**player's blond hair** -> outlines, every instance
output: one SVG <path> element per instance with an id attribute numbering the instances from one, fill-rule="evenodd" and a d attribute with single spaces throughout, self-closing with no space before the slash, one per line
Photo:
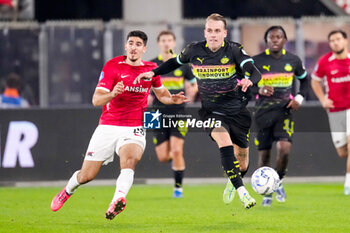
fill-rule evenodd
<path id="1" fill-rule="evenodd" d="M 206 20 L 207 23 L 209 20 L 220 21 L 222 21 L 224 23 L 224 27 L 226 30 L 226 26 L 227 24 L 225 18 L 221 15 L 217 13 L 212 13 L 214 14 L 209 15 Z"/>

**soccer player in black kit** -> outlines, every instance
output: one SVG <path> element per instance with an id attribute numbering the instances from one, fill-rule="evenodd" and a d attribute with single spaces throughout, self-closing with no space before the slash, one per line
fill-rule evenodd
<path id="1" fill-rule="evenodd" d="M 294 123 L 292 113 L 293 110 L 298 110 L 303 101 L 308 89 L 307 73 L 299 57 L 285 50 L 284 46 L 287 41 L 287 36 L 285 30 L 280 26 L 272 26 L 265 31 L 264 40 L 267 45 L 267 49 L 263 52 L 253 57 L 254 63 L 261 73 L 262 77 L 258 84 L 253 88 L 257 93 L 255 120 L 258 130 L 257 138 L 255 139 L 255 143 L 258 149 L 259 159 L 258 166 L 270 166 L 270 160 L 272 144 L 276 141 L 277 156 L 275 168 L 281 180 L 285 177 L 290 152 L 292 144 L 292 136 L 294 132 Z M 285 202 L 286 198 L 286 194 L 282 183 L 276 192 L 276 200 L 280 202 Z M 294 79 L 300 80 L 300 90 L 294 98 L 292 92 Z M 264 196 L 261 206 L 271 206 L 272 202 L 272 194 Z"/>
<path id="2" fill-rule="evenodd" d="M 210 136 L 218 145 L 220 152 L 222 165 L 229 179 L 231 184 L 237 192 L 244 207 L 248 209 L 257 204 L 245 188 L 242 181 L 242 176 L 247 172 L 249 160 L 248 155 L 249 133 L 251 122 L 250 113 L 246 108 L 250 95 L 248 88 L 259 81 L 261 77 L 259 72 L 253 63 L 253 59 L 247 55 L 240 44 L 229 41 L 225 39 L 227 35 L 226 25 L 226 21 L 224 17 L 218 14 L 213 14 L 207 17 L 204 31 L 205 41 L 190 44 L 175 58 L 170 59 L 157 68 L 152 71 L 141 74 L 135 79 L 135 83 L 142 79 L 151 79 L 153 76 L 167 73 L 187 63 L 191 63 L 193 73 L 197 79 L 199 94 L 201 98 L 202 106 L 200 113 L 203 121 L 214 117 L 216 121 L 221 121 L 221 127 L 211 128 L 207 129 Z M 235 192 L 231 192 L 232 197 Z"/>
<path id="3" fill-rule="evenodd" d="M 154 134 L 153 141 L 155 145 L 155 150 L 159 161 L 164 162 L 172 161 L 172 168 L 175 181 L 173 195 L 174 198 L 183 198 L 183 192 L 182 183 L 185 171 L 185 162 L 183 154 L 184 139 L 188 130 L 186 126 L 184 127 L 179 127 L 163 128 L 155 131 Z M 167 88 L 172 95 L 180 92 L 185 91 L 187 97 L 191 100 L 193 100 L 196 93 L 196 79 L 193 74 L 189 65 L 186 64 L 166 74 L 161 76 L 162 85 Z M 160 32 L 157 37 L 157 41 L 160 53 L 157 57 L 151 60 L 159 65 L 176 56 L 173 52 L 176 45 L 176 39 L 175 34 L 171 31 L 166 30 Z M 185 103 L 181 105 L 166 105 L 162 103 L 156 98 L 153 97 L 152 106 L 153 109 L 159 109 L 162 114 L 166 113 L 173 114 L 184 114 L 185 108 Z"/>

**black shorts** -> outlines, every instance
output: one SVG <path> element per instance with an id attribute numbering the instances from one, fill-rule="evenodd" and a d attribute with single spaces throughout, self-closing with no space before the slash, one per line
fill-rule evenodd
<path id="1" fill-rule="evenodd" d="M 156 146 L 157 146 L 163 143 L 164 142 L 169 140 L 171 136 L 175 136 L 175 137 L 184 139 L 188 131 L 187 127 L 185 127 L 179 128 L 181 127 L 176 128 L 170 127 L 172 128 L 164 128 L 154 131 L 153 142 Z"/>
<path id="2" fill-rule="evenodd" d="M 294 131 L 294 123 L 292 114 L 288 112 L 279 112 L 279 115 L 274 112 L 270 113 L 268 112 L 263 115 L 260 115 L 259 118 L 255 117 L 255 121 L 258 122 L 257 127 L 258 132 L 255 140 L 255 144 L 259 150 L 267 150 L 271 149 L 274 141 L 287 141 L 292 142 L 292 138 Z M 265 121 L 267 122 L 265 128 L 263 122 Z"/>
<path id="3" fill-rule="evenodd" d="M 230 135 L 231 141 L 238 146 L 242 148 L 249 148 L 249 137 L 251 122 L 251 115 L 247 108 L 243 108 L 241 112 L 235 115 L 231 116 L 222 115 L 216 111 L 208 112 L 204 111 L 206 110 L 201 109 L 199 113 L 203 121 L 207 120 L 210 118 L 215 118 L 215 121 L 221 120 L 221 126 L 225 128 Z M 212 139 L 211 134 L 214 128 L 205 128 L 209 135 Z"/>

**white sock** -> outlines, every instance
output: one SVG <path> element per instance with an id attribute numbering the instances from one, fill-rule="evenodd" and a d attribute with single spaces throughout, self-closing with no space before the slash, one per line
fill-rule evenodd
<path id="1" fill-rule="evenodd" d="M 348 186 L 349 188 L 350 184 L 350 173 L 346 173 L 345 180 L 345 182 L 344 186 Z"/>
<path id="2" fill-rule="evenodd" d="M 77 179 L 77 175 L 80 170 L 79 170 L 75 172 L 72 176 L 68 182 L 67 186 L 66 187 L 66 192 L 71 195 L 75 192 L 75 191 L 80 185 L 80 184 Z"/>
<path id="3" fill-rule="evenodd" d="M 249 192 L 244 188 L 246 187 L 242 186 L 238 188 L 237 191 L 238 194 L 240 198 L 242 198 L 246 192 L 247 193 Z"/>
<path id="4" fill-rule="evenodd" d="M 111 203 L 115 202 L 118 198 L 122 197 L 126 197 L 133 183 L 134 177 L 134 172 L 132 169 L 126 168 L 128 169 L 121 169 L 120 174 L 116 182 L 116 188 L 114 196 Z"/>

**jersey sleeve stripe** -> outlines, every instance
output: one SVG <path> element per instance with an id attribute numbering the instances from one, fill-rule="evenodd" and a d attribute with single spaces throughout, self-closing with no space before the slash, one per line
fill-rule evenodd
<path id="1" fill-rule="evenodd" d="M 106 88 L 102 87 L 96 87 L 96 89 L 104 90 L 105 91 L 110 92 L 110 90 Z"/>
<path id="2" fill-rule="evenodd" d="M 320 81 L 324 80 L 322 78 L 317 76 L 314 74 L 311 75 L 312 79 L 319 81 Z"/>
<path id="3" fill-rule="evenodd" d="M 253 62 L 254 63 L 253 59 L 251 58 L 243 60 L 240 64 L 240 67 L 243 68 L 244 64 L 248 62 Z"/>
<path id="4" fill-rule="evenodd" d="M 307 75 L 307 71 L 306 71 L 301 75 L 299 76 L 295 75 L 296 78 L 300 79 L 304 79 Z"/>
<path id="5" fill-rule="evenodd" d="M 164 87 L 162 84 L 160 87 L 156 87 L 152 86 L 153 89 L 160 89 Z"/>
<path id="6" fill-rule="evenodd" d="M 177 55 L 176 60 L 180 65 L 183 65 L 182 61 L 181 63 L 179 56 L 181 55 Z"/>

